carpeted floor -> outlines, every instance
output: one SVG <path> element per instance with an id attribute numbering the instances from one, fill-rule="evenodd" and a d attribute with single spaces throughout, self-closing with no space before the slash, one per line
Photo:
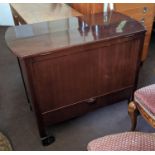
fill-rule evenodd
<path id="1" fill-rule="evenodd" d="M 0 27 L 0 130 L 8 136 L 13 146 L 14 150 L 53 150 L 57 151 L 64 150 L 86 150 L 87 143 L 91 140 L 95 138 L 109 134 L 122 132 L 130 130 L 130 120 L 127 113 L 127 102 L 125 101 L 109 106 L 105 107 L 89 113 L 85 115 L 60 124 L 53 127 L 49 130 L 56 136 L 56 142 L 46 147 L 43 147 L 40 140 L 35 119 L 33 112 L 30 111 L 27 102 L 19 69 L 16 58 L 14 56 L 7 48 L 4 40 L 4 36 L 6 28 L 4 27 Z M 155 82 L 155 37 L 152 37 L 148 58 L 141 69 L 139 79 L 139 83 L 138 88 Z M 154 128 L 151 128 L 139 115 L 137 129 L 138 131 L 155 132 Z"/>

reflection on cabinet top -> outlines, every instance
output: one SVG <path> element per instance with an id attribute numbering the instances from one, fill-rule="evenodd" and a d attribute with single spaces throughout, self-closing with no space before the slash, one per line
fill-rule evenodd
<path id="1" fill-rule="evenodd" d="M 100 13 L 78 17 L 73 17 L 66 19 L 54 21 L 38 23 L 36 24 L 17 26 L 8 28 L 5 37 L 8 47 L 19 57 L 28 57 L 34 55 L 40 54 L 44 54 L 65 48 L 72 47 L 76 47 L 77 45 L 81 45 L 88 44 L 93 42 L 106 41 L 109 39 L 131 35 L 135 33 L 145 31 L 144 27 L 138 22 L 131 18 L 120 13 L 111 11 L 107 14 L 103 13 Z"/>
<path id="2" fill-rule="evenodd" d="M 52 4 L 44 3 L 40 3 L 42 4 L 36 3 L 13 3 L 11 4 L 10 4 L 13 9 L 16 13 L 17 14 L 22 18 L 25 23 L 30 24 L 47 21 L 58 20 L 58 19 L 62 19 L 74 16 L 79 16 L 83 15 L 74 9 L 65 4 L 61 3 L 50 3 Z"/>

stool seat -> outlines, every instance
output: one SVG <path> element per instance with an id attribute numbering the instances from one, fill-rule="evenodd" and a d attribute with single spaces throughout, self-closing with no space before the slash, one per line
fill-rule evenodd
<path id="1" fill-rule="evenodd" d="M 155 135 L 151 133 L 135 132 L 123 132 L 125 133 L 121 133 L 110 135 L 109 135 L 93 140 L 92 141 L 88 143 L 87 150 L 90 151 L 155 151 Z"/>
<path id="2" fill-rule="evenodd" d="M 149 86 L 147 86 L 137 90 L 136 92 L 135 90 L 134 97 L 135 102 L 141 106 L 142 106 L 145 111 L 151 113 L 154 117 L 155 115 L 155 84 Z"/>

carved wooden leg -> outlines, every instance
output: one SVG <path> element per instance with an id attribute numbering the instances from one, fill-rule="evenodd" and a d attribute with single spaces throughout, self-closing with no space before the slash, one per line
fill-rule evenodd
<path id="1" fill-rule="evenodd" d="M 137 121 L 137 113 L 138 111 L 136 106 L 134 102 L 133 101 L 129 103 L 128 108 L 128 113 L 130 117 L 132 125 L 131 127 L 131 131 L 134 131 L 136 127 Z"/>

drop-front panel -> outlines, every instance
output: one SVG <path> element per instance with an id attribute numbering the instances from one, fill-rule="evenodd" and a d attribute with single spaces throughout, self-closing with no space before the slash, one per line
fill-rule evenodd
<path id="1" fill-rule="evenodd" d="M 12 27 L 7 30 L 5 38 L 9 48 L 19 58 L 28 92 L 29 97 L 37 118 L 40 134 L 43 139 L 44 144 L 50 143 L 50 136 L 46 137 L 45 127 L 80 115 L 99 107 L 111 104 L 123 100 L 130 100 L 136 83 L 140 60 L 145 31 L 144 27 L 139 23 L 128 17 L 119 13 L 113 12 L 109 12 L 109 14 L 100 13 L 96 14 L 79 17 L 75 17 L 62 20 L 40 23 L 36 24 Z"/>

